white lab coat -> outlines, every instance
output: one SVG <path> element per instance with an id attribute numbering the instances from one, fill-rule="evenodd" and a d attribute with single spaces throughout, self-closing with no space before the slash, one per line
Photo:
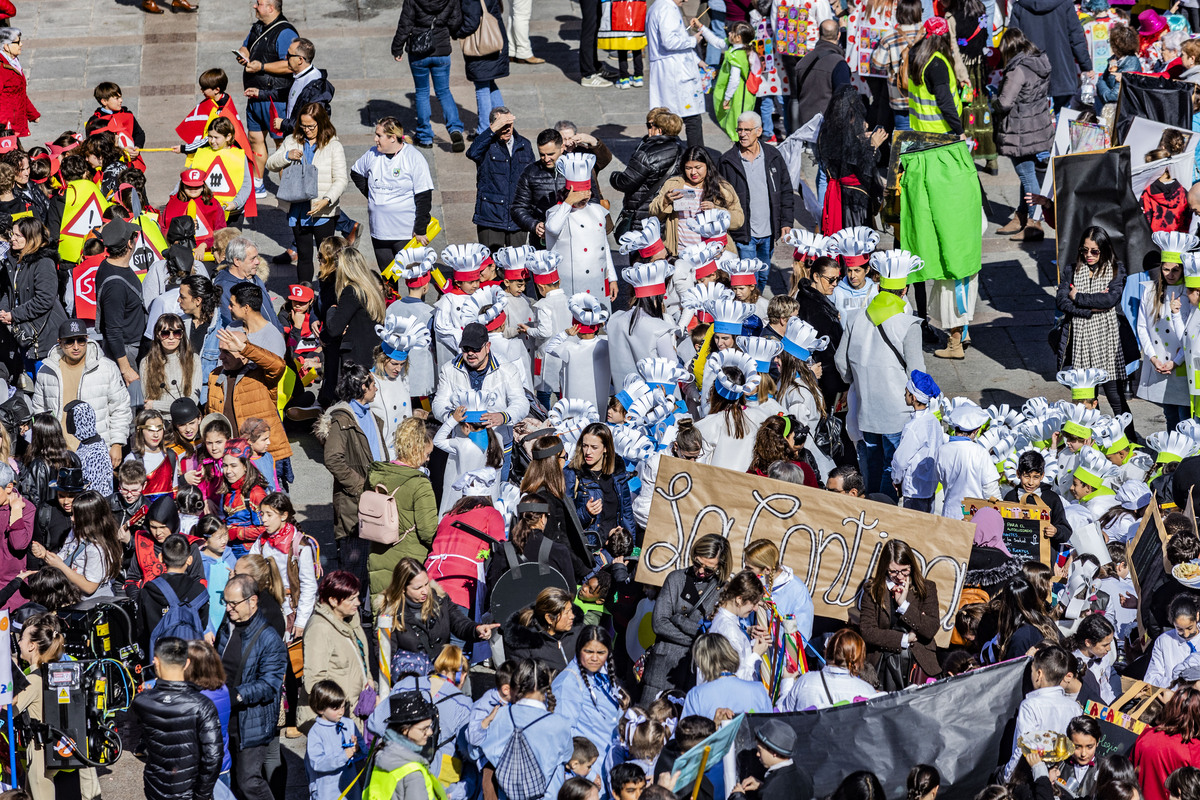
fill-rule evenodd
<path id="1" fill-rule="evenodd" d="M 613 313 L 605 327 L 609 340 L 609 350 L 611 373 L 615 377 L 614 385 L 621 385 L 627 375 L 636 374 L 636 362 L 648 357 L 660 357 L 677 360 L 675 344 L 676 325 L 668 319 L 660 319 L 639 311 L 631 333 L 629 320 L 634 310 L 628 309 Z"/>
<path id="2" fill-rule="evenodd" d="M 1145 682 L 1153 686 L 1169 688 L 1175 668 L 1185 659 L 1200 648 L 1200 637 L 1191 641 L 1183 639 L 1173 628 L 1159 635 L 1152 648 L 1151 659 L 1144 678 Z"/>
<path id="3" fill-rule="evenodd" d="M 470 296 L 456 291 L 449 291 L 438 300 L 433 312 L 433 330 L 437 353 L 437 362 L 444 365 L 452 361 L 459 355 L 462 330 L 461 322 L 461 309 Z"/>
<path id="4" fill-rule="evenodd" d="M 486 453 L 471 440 L 456 430 L 459 424 L 450 415 L 441 426 L 434 438 L 433 445 L 448 454 L 444 472 L 441 504 L 439 508 L 439 514 L 446 514 L 461 497 L 461 493 L 453 489 L 453 485 L 462 474 L 486 467 Z M 498 492 L 499 481 L 493 486 L 493 500 Z"/>
<path id="5" fill-rule="evenodd" d="M 506 336 L 511 336 L 510 346 L 515 348 L 519 342 L 520 350 L 515 352 L 519 353 L 523 370 L 527 380 L 527 386 L 532 387 L 533 383 L 532 372 L 531 343 L 536 322 L 533 307 L 525 296 L 508 296 L 505 310 L 506 318 L 504 329 Z M 525 324 L 529 333 L 519 333 L 516 327 L 521 324 Z"/>
<path id="6" fill-rule="evenodd" d="M 649 74 L 649 108 L 664 106 L 681 117 L 697 116 L 704 112 L 705 106 L 699 71 L 699 59 L 696 52 L 697 35 L 688 32 L 680 7 L 672 0 L 656 0 L 649 9 L 646 18 L 647 50 Z"/>
<path id="7" fill-rule="evenodd" d="M 944 501 L 939 514 L 950 519 L 963 519 L 961 504 L 964 497 L 975 497 L 985 499 L 999 495 L 999 474 L 986 448 L 973 440 L 955 436 L 942 446 L 936 457 L 937 475 L 944 488 Z"/>
<path id="8" fill-rule="evenodd" d="M 506 338 L 502 329 L 489 332 L 489 340 L 492 354 L 502 363 L 512 364 L 522 375 L 524 389 L 532 390 L 527 351 L 521 338 Z"/>
<path id="9" fill-rule="evenodd" d="M 585 292 L 599 299 L 607 307 L 611 307 L 605 289 L 606 280 L 614 285 L 617 279 L 606 232 L 607 211 L 599 203 L 591 202 L 579 209 L 562 202 L 548 210 L 545 226 L 547 249 L 562 256 L 562 262 L 559 267 L 561 287 L 568 298 L 576 293 Z"/>
<path id="10" fill-rule="evenodd" d="M 372 371 L 376 380 L 377 390 L 375 397 L 370 404 L 377 417 L 384 423 L 384 445 L 391 457 L 395 457 L 394 444 L 395 432 L 401 422 L 412 416 L 411 398 L 412 396 L 403 367 L 401 372 L 395 379 L 389 379 L 378 371 Z"/>
<path id="11" fill-rule="evenodd" d="M 702 434 L 704 447 L 698 462 L 717 466 L 743 473 L 747 471 L 753 459 L 753 447 L 759 427 L 768 415 L 758 406 L 748 406 L 745 411 L 744 436 L 739 440 L 726 428 L 726 413 L 709 415 L 696 422 L 695 426 Z"/>
<path id="12" fill-rule="evenodd" d="M 1153 313 L 1153 302 L 1157 293 L 1153 284 L 1147 287 L 1142 296 L 1137 323 L 1137 333 L 1143 355 L 1137 397 L 1156 403 L 1182 406 L 1189 404 L 1188 381 L 1182 366 L 1184 362 L 1184 333 L 1186 320 L 1190 307 L 1184 294 L 1185 286 L 1166 286 L 1165 298 L 1157 316 Z M 1178 367 L 1170 375 L 1164 375 L 1155 370 L 1150 357 L 1173 361 Z M 1180 312 L 1172 313 L 1170 307 L 1174 299 L 1180 300 L 1181 306 Z"/>
<path id="13" fill-rule="evenodd" d="M 607 338 L 602 334 L 590 339 L 571 337 L 561 332 L 546 344 L 547 353 L 557 356 L 561 361 L 560 381 L 562 397 L 586 400 L 594 403 L 599 414 L 604 417 L 611 394 L 611 379 L 609 363 L 609 346 Z"/>
<path id="14" fill-rule="evenodd" d="M 431 396 L 436 388 L 437 368 L 435 362 L 433 346 L 425 348 L 417 348 L 410 352 L 407 379 L 410 390 L 415 397 Z M 432 337 L 434 308 L 422 300 L 411 297 L 405 297 L 397 300 L 387 307 L 386 317 L 412 317 L 429 329 Z M 458 354 L 456 346 L 453 353 Z"/>
<path id="15" fill-rule="evenodd" d="M 903 498 L 922 499 L 932 498 L 936 491 L 938 476 L 936 463 L 943 438 L 943 433 L 939 422 L 932 410 L 927 408 L 915 412 L 904 428 L 891 465 L 893 481 L 900 484 Z"/>
<path id="16" fill-rule="evenodd" d="M 562 289 L 558 288 L 550 291 L 533 305 L 534 316 L 536 324 L 531 328 L 536 342 L 535 353 L 534 378 L 535 390 L 539 392 L 561 392 L 561 359 L 546 352 L 546 344 L 557 335 L 572 326 L 572 317 L 568 303 L 568 297 Z"/>

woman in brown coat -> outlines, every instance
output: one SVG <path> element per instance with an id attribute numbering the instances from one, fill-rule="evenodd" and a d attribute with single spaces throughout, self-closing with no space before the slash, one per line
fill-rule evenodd
<path id="1" fill-rule="evenodd" d="M 348 710 L 354 709 L 364 688 L 371 686 L 368 640 L 359 616 L 360 586 L 358 579 L 342 569 L 326 574 L 320 583 L 318 599 L 303 638 L 305 693 L 310 692 L 317 682 L 323 680 L 334 680 L 345 693 Z M 306 701 L 298 708 L 298 721 L 303 724 L 315 718 Z"/>
<path id="2" fill-rule="evenodd" d="M 687 229 L 683 221 L 697 215 L 702 211 L 720 208 L 730 212 L 729 230 L 736 230 L 744 224 L 744 214 L 732 185 L 720 176 L 716 165 L 706 150 L 700 147 L 690 147 L 683 152 L 679 174 L 666 179 L 658 193 L 649 205 L 649 215 L 658 217 L 663 224 L 662 238 L 665 247 L 673 255 L 677 255 L 682 248 L 690 244 L 699 244 L 701 237 Z M 726 249 L 736 255 L 737 250 L 731 237 L 727 237 Z"/>
<path id="3" fill-rule="evenodd" d="M 270 452 L 276 463 L 292 456 L 292 449 L 280 420 L 278 402 L 278 386 L 287 366 L 279 355 L 249 342 L 244 331 L 227 329 L 218 331 L 217 337 L 220 349 L 220 366 L 208 376 L 207 413 L 222 413 L 228 418 L 234 431 L 238 431 L 245 420 L 255 418 L 263 419 L 270 428 Z M 226 388 L 230 380 L 234 381 L 233 397 L 227 404 Z"/>
<path id="4" fill-rule="evenodd" d="M 917 670 L 932 678 L 941 673 L 934 640 L 941 626 L 936 583 L 925 579 L 910 547 L 904 541 L 892 539 L 882 548 L 875 576 L 862 594 L 860 628 L 867 647 L 867 660 L 876 667 L 880 686 L 884 691 L 896 691 L 912 683 Z"/>

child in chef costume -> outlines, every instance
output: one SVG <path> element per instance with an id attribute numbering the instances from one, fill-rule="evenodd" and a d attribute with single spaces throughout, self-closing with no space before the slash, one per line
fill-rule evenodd
<path id="1" fill-rule="evenodd" d="M 597 409 L 606 408 L 611 394 L 611 374 L 607 338 L 602 329 L 609 315 L 601 299 L 580 291 L 570 297 L 569 306 L 573 321 L 572 326 L 554 337 L 546 344 L 546 352 L 559 358 L 562 362 L 561 375 L 562 397 L 586 400 L 594 404 Z"/>
<path id="2" fill-rule="evenodd" d="M 595 161 L 595 155 L 583 153 L 567 153 L 559 157 L 555 170 L 565 178 L 566 186 L 557 204 L 548 210 L 545 224 L 547 249 L 560 255 L 563 260 L 559 268 L 564 290 L 569 296 L 580 293 L 591 294 L 607 306 L 616 293 L 617 277 L 607 239 L 607 211 L 598 203 L 591 200 L 591 176 Z"/>
<path id="3" fill-rule="evenodd" d="M 556 253 L 545 251 L 536 251 L 527 263 L 540 299 L 533 304 L 534 324 L 531 329 L 535 346 L 533 368 L 535 391 L 539 403 L 548 411 L 552 403 L 552 395 L 561 392 L 561 359 L 546 352 L 546 345 L 555 335 L 569 327 L 572 319 L 567 296 L 562 289 L 558 268 L 563 258 Z"/>

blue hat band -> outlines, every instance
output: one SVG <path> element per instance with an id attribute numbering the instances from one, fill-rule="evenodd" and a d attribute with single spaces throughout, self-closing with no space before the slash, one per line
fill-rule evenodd
<path id="1" fill-rule="evenodd" d="M 719 334 L 737 335 L 741 333 L 742 329 L 742 322 L 730 322 L 714 321 L 714 333 Z"/>
<path id="2" fill-rule="evenodd" d="M 627 391 L 623 390 L 616 394 L 616 398 L 626 410 L 630 409 L 634 399 L 629 395 Z"/>
<path id="3" fill-rule="evenodd" d="M 657 382 L 648 382 L 649 386 L 652 388 L 662 389 L 669 397 L 675 390 L 675 384 L 665 382 L 661 383 Z"/>
<path id="4" fill-rule="evenodd" d="M 805 349 L 786 337 L 782 339 L 782 346 L 784 351 L 797 358 L 802 361 L 806 361 L 810 359 L 812 355 L 810 351 Z"/>
<path id="5" fill-rule="evenodd" d="M 757 372 L 762 373 L 769 373 L 771 368 L 771 360 L 765 361 L 756 359 Z"/>
<path id="6" fill-rule="evenodd" d="M 391 359 L 400 362 L 406 361 L 408 358 L 408 351 L 392 348 L 386 341 L 381 343 L 381 348 L 384 354 Z"/>
<path id="7" fill-rule="evenodd" d="M 473 424 L 483 424 L 483 415 L 487 412 L 481 410 L 479 411 L 465 411 L 464 421 Z"/>
<path id="8" fill-rule="evenodd" d="M 742 398 L 742 392 L 738 390 L 725 387 L 725 385 L 718 380 L 718 381 L 714 383 L 714 389 L 718 394 L 728 400 L 735 401 Z"/>

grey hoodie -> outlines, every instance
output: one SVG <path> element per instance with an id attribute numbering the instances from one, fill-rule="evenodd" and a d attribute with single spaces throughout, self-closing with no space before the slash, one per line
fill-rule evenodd
<path id="1" fill-rule="evenodd" d="M 377 753 L 373 769 L 389 772 L 396 770 L 411 762 L 416 762 L 429 769 L 429 764 L 423 757 L 404 744 L 394 741 L 390 737 L 396 735 L 389 732 L 388 739 Z M 398 782 L 392 796 L 393 800 L 426 800 L 427 796 L 425 780 L 420 771 L 414 771 Z"/>

